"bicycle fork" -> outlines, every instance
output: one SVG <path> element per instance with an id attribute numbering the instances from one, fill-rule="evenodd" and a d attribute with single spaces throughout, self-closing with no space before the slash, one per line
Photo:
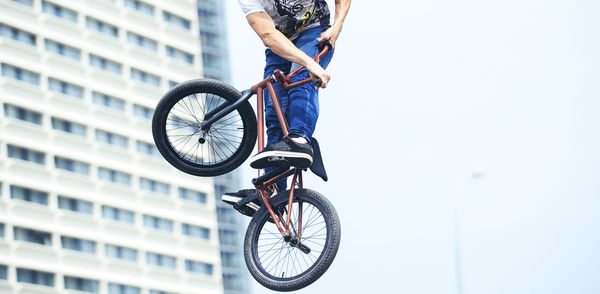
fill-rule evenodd
<path id="1" fill-rule="evenodd" d="M 293 168 L 281 173 L 282 167 L 268 174 L 253 180 L 259 196 L 262 200 L 277 228 L 285 241 L 289 243 L 292 247 L 296 247 L 304 253 L 309 254 L 311 249 L 307 246 L 301 243 L 302 229 L 302 202 L 298 202 L 299 208 L 297 228 L 293 226 L 291 218 L 292 212 L 292 207 L 296 185 L 300 188 L 302 188 L 302 169 Z M 270 194 L 268 190 L 269 186 L 273 185 L 282 179 L 290 176 L 294 175 L 292 180 L 287 208 L 287 216 L 285 220 L 282 220 L 283 216 L 275 212 L 269 202 Z M 274 173 L 278 173 L 279 175 L 269 176 Z M 292 236 L 292 230 L 296 233 Z"/>

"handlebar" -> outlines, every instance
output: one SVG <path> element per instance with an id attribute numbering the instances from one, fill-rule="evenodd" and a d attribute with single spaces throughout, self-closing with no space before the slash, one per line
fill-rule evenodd
<path id="1" fill-rule="evenodd" d="M 334 47 L 333 46 L 329 40 L 326 40 L 326 41 L 319 43 L 318 46 L 319 50 L 324 51 L 322 50 L 326 47 L 328 47 L 328 50 L 330 50 Z"/>
<path id="2" fill-rule="evenodd" d="M 316 87 L 319 88 L 322 86 L 323 82 L 320 78 L 316 77 L 318 78 L 315 78 L 314 82 Z"/>
<path id="3" fill-rule="evenodd" d="M 275 76 L 278 81 L 282 84 L 284 88 L 291 88 L 306 84 L 314 81 L 316 87 L 322 87 L 323 82 L 319 77 L 315 78 L 314 80 L 310 78 L 300 81 L 291 84 L 291 77 L 301 70 L 306 67 L 300 66 L 286 76 L 281 73 L 275 72 Z M 313 59 L 318 63 L 321 57 L 327 53 L 327 52 L 333 48 L 332 44 L 328 41 L 324 41 L 326 42 L 319 43 L 318 47 L 320 51 Z"/>

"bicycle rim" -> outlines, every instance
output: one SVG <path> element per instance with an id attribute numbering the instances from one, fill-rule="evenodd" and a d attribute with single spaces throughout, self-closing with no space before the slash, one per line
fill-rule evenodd
<path id="1" fill-rule="evenodd" d="M 275 280 L 283 281 L 294 280 L 303 276 L 320 262 L 328 245 L 327 235 L 329 232 L 328 223 L 325 217 L 317 205 L 303 200 L 298 202 L 297 198 L 292 207 L 291 221 L 290 228 L 292 237 L 299 237 L 300 243 L 311 249 L 309 253 L 302 252 L 298 247 L 293 246 L 284 240 L 270 217 L 266 217 L 259 226 L 254 239 L 253 254 L 259 270 L 268 277 Z M 278 217 L 284 220 L 287 219 L 287 203 L 284 203 L 274 210 L 279 212 Z M 300 203 L 302 203 L 302 227 L 300 237 L 298 233 L 298 223 Z"/>
<path id="2" fill-rule="evenodd" d="M 229 103 L 226 99 L 218 95 L 210 93 L 198 93 L 186 96 L 175 103 L 170 110 L 166 119 L 165 131 L 168 142 L 178 156 L 192 164 L 203 166 L 212 166 L 221 164 L 231 159 L 239 151 L 244 138 L 244 125 L 238 110 L 234 111 L 217 121 L 206 131 L 201 130 L 201 125 L 206 114 L 224 103 Z"/>

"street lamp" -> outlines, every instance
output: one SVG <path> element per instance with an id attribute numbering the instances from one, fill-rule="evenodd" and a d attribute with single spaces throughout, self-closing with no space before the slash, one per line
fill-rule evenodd
<path id="1" fill-rule="evenodd" d="M 459 207 L 458 202 L 464 192 L 466 186 L 471 180 L 475 180 L 483 177 L 485 173 L 485 170 L 483 166 L 476 166 L 473 170 L 468 178 L 467 177 L 461 185 L 460 185 L 455 194 L 453 203 L 454 209 L 454 234 L 455 264 L 456 286 L 456 294 L 463 294 L 461 259 L 460 241 L 459 232 Z"/>

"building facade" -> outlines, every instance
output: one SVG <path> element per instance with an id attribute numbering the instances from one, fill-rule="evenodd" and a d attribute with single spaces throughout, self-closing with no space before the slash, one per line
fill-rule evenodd
<path id="1" fill-rule="evenodd" d="M 250 276 L 243 260 L 243 238 L 245 231 L 246 218 L 236 211 L 229 205 L 222 202 L 220 198 L 223 193 L 239 190 L 241 177 L 239 169 L 226 175 L 216 177 L 214 181 L 219 231 L 219 238 L 221 254 L 223 282 L 225 294 L 246 294 L 251 292 L 249 285 Z M 199 27 L 202 50 L 203 72 L 205 77 L 231 83 L 228 53 L 225 1 L 219 0 L 198 0 Z"/>
<path id="2" fill-rule="evenodd" d="M 155 148 L 150 130 L 153 109 L 161 95 L 178 82 L 202 75 L 203 56 L 200 42 L 197 2 L 189 0 L 156 1 L 120 0 L 0 0 L 0 293 L 164 293 L 223 293 L 223 277 L 213 179 L 188 176 L 168 165 Z"/>

